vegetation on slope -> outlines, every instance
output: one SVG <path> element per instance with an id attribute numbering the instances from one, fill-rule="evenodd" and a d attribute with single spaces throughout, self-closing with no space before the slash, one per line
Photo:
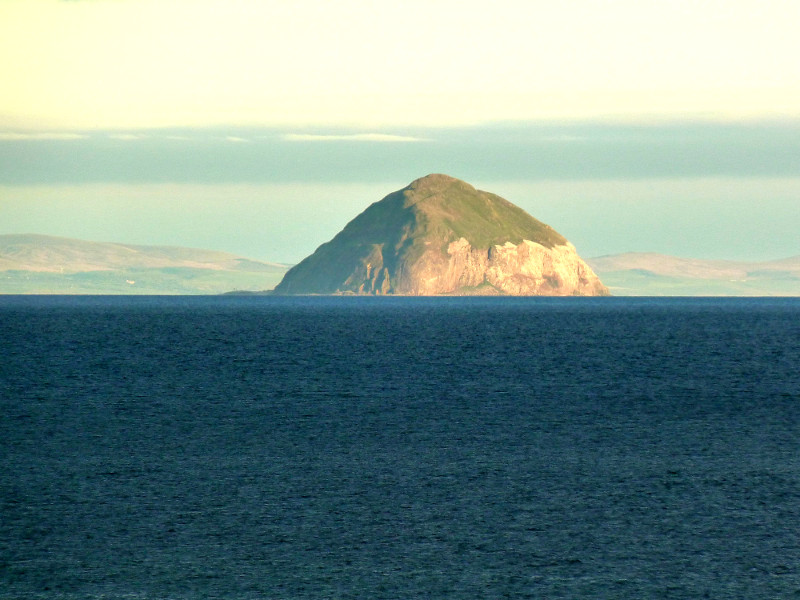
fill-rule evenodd
<path id="1" fill-rule="evenodd" d="M 487 249 L 494 245 L 509 242 L 518 244 L 525 239 L 538 243 L 548 248 L 568 243 L 566 239 L 549 226 L 541 222 L 510 202 L 494 194 L 478 190 L 464 182 L 445 175 L 434 174 L 417 180 L 403 191 L 409 205 L 425 215 L 429 228 L 448 234 L 448 242 L 463 237 L 475 248 Z"/>

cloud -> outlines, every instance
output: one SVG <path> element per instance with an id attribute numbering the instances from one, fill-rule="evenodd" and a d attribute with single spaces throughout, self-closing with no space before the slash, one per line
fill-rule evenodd
<path id="1" fill-rule="evenodd" d="M 586 136 L 574 135 L 563 134 L 563 135 L 542 136 L 539 140 L 546 142 L 562 142 L 566 143 L 577 142 L 582 142 L 589 141 L 589 138 Z"/>
<path id="2" fill-rule="evenodd" d="M 396 143 L 413 143 L 430 141 L 429 139 L 416 137 L 374 133 L 366 133 L 362 134 L 285 134 L 281 137 L 286 141 L 294 141 L 303 142 L 307 141 L 316 142 L 341 141 L 385 142 Z"/>
<path id="3" fill-rule="evenodd" d="M 149 137 L 143 134 L 133 134 L 124 133 L 120 134 L 110 134 L 108 138 L 125 141 L 134 141 L 144 139 Z"/>
<path id="4" fill-rule="evenodd" d="M 84 134 L 72 133 L 44 132 L 35 133 L 19 132 L 0 132 L 0 141 L 14 141 L 37 140 L 54 140 L 58 141 L 65 140 L 73 140 L 86 139 L 88 136 Z"/>
<path id="5" fill-rule="evenodd" d="M 306 129 L 240 128 L 92 131 L 76 141 L 59 141 L 79 137 L 81 133 L 59 134 L 49 142 L 46 134 L 6 134 L 0 142 L 0 182 L 8 184 L 87 182 L 175 182 L 404 181 L 432 172 L 444 172 L 469 181 L 521 180 L 636 179 L 662 177 L 800 177 L 800 119 L 756 122 L 678 122 L 651 124 L 611 123 L 602 120 L 571 123 L 515 122 L 482 127 L 402 128 L 403 136 L 346 129 Z M 144 135 L 140 141 L 109 141 L 111 135 Z"/>

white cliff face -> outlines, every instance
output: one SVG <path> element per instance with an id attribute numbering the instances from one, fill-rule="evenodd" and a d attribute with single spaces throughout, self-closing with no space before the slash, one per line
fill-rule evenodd
<path id="1" fill-rule="evenodd" d="M 588 265 L 580 258 L 572 244 L 554 246 L 550 249 L 525 239 L 521 244 L 516 246 L 510 243 L 500 246 L 494 246 L 490 251 L 489 267 L 486 276 L 488 282 L 507 293 L 514 295 L 607 295 L 608 291 Z"/>
<path id="2" fill-rule="evenodd" d="M 572 244 L 558 245 L 551 248 L 526 240 L 518 245 L 508 242 L 503 245 L 496 245 L 488 250 L 473 249 L 470 243 L 463 237 L 448 245 L 446 257 L 438 248 L 425 252 L 408 275 L 398 280 L 394 293 L 417 295 L 433 295 L 466 292 L 462 288 L 486 287 L 485 291 L 511 295 L 530 295 L 563 296 L 578 295 L 589 296 L 608 295 L 608 291 L 588 265 L 580 258 Z"/>

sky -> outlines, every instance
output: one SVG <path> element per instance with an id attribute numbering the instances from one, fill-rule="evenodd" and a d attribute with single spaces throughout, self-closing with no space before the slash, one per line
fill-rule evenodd
<path id="1" fill-rule="evenodd" d="M 297 263 L 371 203 L 429 172 L 444 172 L 503 196 L 560 231 L 587 257 L 629 251 L 651 251 L 684 256 L 758 260 L 800 255 L 800 36 L 796 35 L 800 4 L 794 0 L 611 0 L 458 2 L 446 0 L 392 2 L 344 0 L 0 0 L 0 233 L 41 233 L 94 240 L 207 247 L 278 262 Z"/>

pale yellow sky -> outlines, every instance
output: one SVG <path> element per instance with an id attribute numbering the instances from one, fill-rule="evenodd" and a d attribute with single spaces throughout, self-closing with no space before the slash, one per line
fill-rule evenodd
<path id="1" fill-rule="evenodd" d="M 496 0 L 490 3 L 446 0 L 377 1 L 135 0 L 0 0 L 0 131 L 44 131 L 222 125 L 298 126 L 321 125 L 386 128 L 408 125 L 456 125 L 547 118 L 720 118 L 800 116 L 800 35 L 800 3 L 795 0 L 577 0 L 570 2 Z"/>

